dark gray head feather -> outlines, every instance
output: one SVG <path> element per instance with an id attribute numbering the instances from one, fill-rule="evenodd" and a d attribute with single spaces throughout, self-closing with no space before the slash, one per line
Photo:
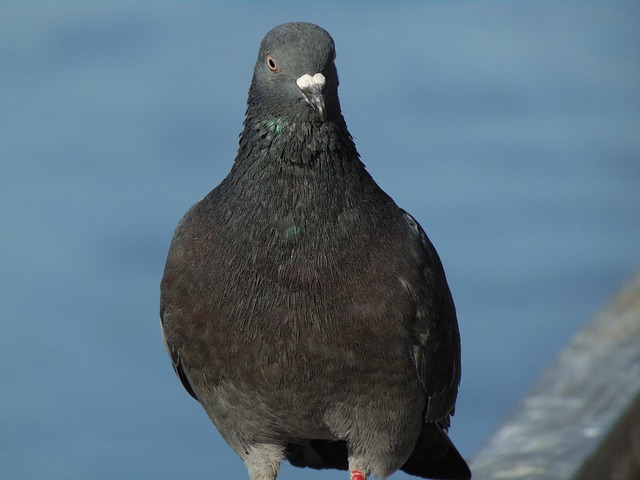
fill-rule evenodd
<path id="1" fill-rule="evenodd" d="M 288 121 L 303 121 L 314 114 L 296 82 L 301 76 L 322 73 L 326 79 L 326 85 L 323 92 L 326 104 L 327 118 L 335 120 L 340 116 L 340 110 L 337 91 L 338 85 L 338 77 L 334 62 L 335 56 L 335 45 L 333 39 L 324 29 L 310 23 L 296 22 L 281 25 L 274 28 L 265 36 L 260 46 L 249 95 L 248 108 L 250 114 L 270 116 Z"/>

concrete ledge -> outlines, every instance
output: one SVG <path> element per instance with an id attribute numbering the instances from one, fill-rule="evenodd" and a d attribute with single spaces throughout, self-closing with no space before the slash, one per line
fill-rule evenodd
<path id="1" fill-rule="evenodd" d="M 506 420 L 475 455 L 471 462 L 474 480 L 522 479 L 569 480 L 640 480 L 640 273 L 637 273 L 601 312 L 571 339 L 568 345 Z"/>

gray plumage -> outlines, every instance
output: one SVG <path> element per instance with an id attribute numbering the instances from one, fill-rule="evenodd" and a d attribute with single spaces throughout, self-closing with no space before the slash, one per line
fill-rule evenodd
<path id="1" fill-rule="evenodd" d="M 296 466 L 343 469 L 384 477 L 399 469 L 424 478 L 469 479 L 468 468 L 446 434 L 460 382 L 460 342 L 454 306 L 438 255 L 419 224 L 378 187 L 361 162 L 340 110 L 334 41 L 324 29 L 308 23 L 288 23 L 272 29 L 262 40 L 248 97 L 246 117 L 235 164 L 223 182 L 187 212 L 175 231 L 161 286 L 161 321 L 168 352 L 184 387 L 200 402 L 228 444 L 245 461 L 251 480 L 275 480 L 281 460 L 287 459 Z"/>

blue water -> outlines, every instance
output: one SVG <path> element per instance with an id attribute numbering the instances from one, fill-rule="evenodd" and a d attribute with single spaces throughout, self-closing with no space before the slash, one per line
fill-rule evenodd
<path id="1" fill-rule="evenodd" d="M 288 20 L 311 20 L 329 29 L 337 43 L 343 110 L 364 161 L 378 182 L 424 226 L 441 254 L 458 308 L 463 345 L 463 381 L 451 435 L 464 454 L 471 456 L 573 334 L 640 265 L 640 13 L 638 2 L 454 2 L 338 4 L 164 2 L 77 4 L 3 2 L 0 6 L 0 302 L 0 477 L 4 479 L 247 478 L 242 464 L 225 445 L 197 403 L 183 391 L 165 354 L 158 328 L 158 287 L 172 231 L 184 211 L 222 180 L 233 160 L 258 43 L 268 28 Z M 279 478 L 345 479 L 343 472 L 304 472 L 285 465 Z"/>

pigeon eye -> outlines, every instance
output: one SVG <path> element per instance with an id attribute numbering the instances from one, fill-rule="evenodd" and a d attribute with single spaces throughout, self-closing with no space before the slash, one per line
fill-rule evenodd
<path id="1" fill-rule="evenodd" d="M 270 70 L 274 73 L 278 73 L 279 72 L 279 68 L 278 66 L 271 55 L 272 54 L 267 54 L 266 62 L 269 69 Z"/>

